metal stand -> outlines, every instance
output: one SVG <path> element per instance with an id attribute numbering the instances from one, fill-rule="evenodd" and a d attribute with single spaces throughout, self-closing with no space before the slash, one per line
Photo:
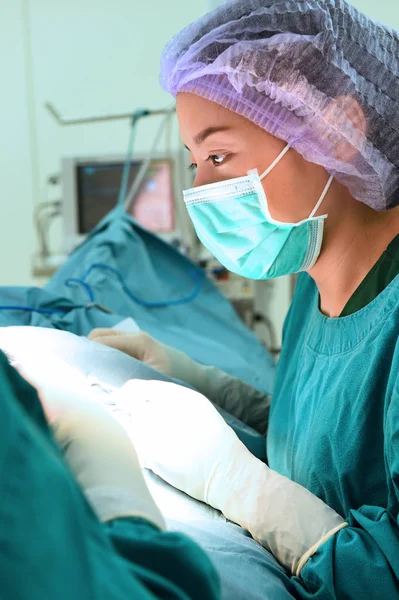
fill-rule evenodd
<path id="1" fill-rule="evenodd" d="M 93 115 L 78 117 L 68 117 L 62 116 L 57 108 L 51 102 L 46 102 L 45 107 L 54 118 L 58 124 L 62 126 L 94 123 L 103 122 L 114 120 L 132 119 L 134 112 L 128 112 L 112 114 L 105 114 Z M 140 111 L 140 117 L 153 116 L 159 116 L 171 114 L 175 112 L 175 106 L 169 108 L 154 110 L 147 110 L 147 109 Z"/>

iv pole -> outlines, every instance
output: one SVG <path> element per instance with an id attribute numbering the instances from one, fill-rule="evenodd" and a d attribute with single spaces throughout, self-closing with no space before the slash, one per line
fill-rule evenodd
<path id="1" fill-rule="evenodd" d="M 136 124 L 141 117 L 154 116 L 160 116 L 164 115 L 166 117 L 165 124 L 167 119 L 176 111 L 175 106 L 167 108 L 154 110 L 143 109 L 134 111 L 134 113 L 130 112 L 111 114 L 105 114 L 91 115 L 79 117 L 68 117 L 62 116 L 57 108 L 51 102 L 46 102 L 45 107 L 54 118 L 58 124 L 62 126 L 88 124 L 102 122 L 127 119 L 134 120 Z M 141 165 L 137 177 L 125 199 L 124 206 L 126 210 L 139 188 L 146 174 L 151 162 L 151 156 L 155 147 L 158 142 L 159 136 L 163 129 L 163 125 L 157 135 L 152 148 L 148 159 Z"/>
<path id="2" fill-rule="evenodd" d="M 132 111 L 123 113 L 90 115 L 81 117 L 70 117 L 62 116 L 57 108 L 51 102 L 46 102 L 45 107 L 54 118 L 59 125 L 63 126 L 85 124 L 115 120 L 131 119 L 133 115 Z M 153 110 L 144 110 L 140 111 L 140 117 L 167 115 L 175 112 L 175 107 Z"/>

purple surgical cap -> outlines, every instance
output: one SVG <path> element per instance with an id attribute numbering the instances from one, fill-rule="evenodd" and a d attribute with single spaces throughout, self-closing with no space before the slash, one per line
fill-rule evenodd
<path id="1" fill-rule="evenodd" d="M 190 92 L 216 103 L 248 119 L 271 134 L 287 142 L 308 161 L 321 165 L 349 189 L 353 197 L 380 211 L 399 205 L 399 34 L 369 18 L 342 0 L 230 0 L 185 28 L 166 45 L 161 62 L 161 86 L 175 96 L 180 92 Z M 356 122 L 356 107 L 361 105 L 361 119 Z M 366 128 L 360 126 L 364 116 Z"/>

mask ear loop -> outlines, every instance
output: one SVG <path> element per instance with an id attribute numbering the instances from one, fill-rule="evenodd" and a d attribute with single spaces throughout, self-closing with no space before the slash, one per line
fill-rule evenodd
<path id="1" fill-rule="evenodd" d="M 269 174 L 280 161 L 285 155 L 291 147 L 289 143 L 287 145 L 274 161 L 266 170 L 260 177 L 260 181 L 261 180 Z"/>
<path id="2" fill-rule="evenodd" d="M 322 193 L 320 198 L 317 203 L 315 207 L 310 214 L 308 218 L 310 219 L 313 218 L 320 206 L 324 200 L 329 190 L 331 185 L 334 178 L 334 177 L 335 176 L 331 175 Z"/>

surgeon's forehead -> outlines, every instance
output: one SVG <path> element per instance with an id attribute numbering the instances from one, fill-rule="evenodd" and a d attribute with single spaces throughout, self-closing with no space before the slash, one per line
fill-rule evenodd
<path id="1" fill-rule="evenodd" d="M 220 120 L 227 121 L 235 121 L 238 116 L 233 112 L 214 102 L 203 98 L 197 95 L 189 93 L 178 93 L 176 99 L 176 106 L 179 117 L 189 117 L 192 122 L 200 122 L 208 118 L 216 119 L 215 124 L 217 124 Z"/>
<path id="2" fill-rule="evenodd" d="M 254 128 L 259 129 L 252 122 L 216 103 L 191 93 L 178 93 L 176 99 L 176 107 L 180 130 L 183 139 L 187 142 L 186 138 L 191 142 L 202 134 L 210 130 L 218 130 L 221 134 L 225 133 L 229 133 L 249 128 Z"/>

